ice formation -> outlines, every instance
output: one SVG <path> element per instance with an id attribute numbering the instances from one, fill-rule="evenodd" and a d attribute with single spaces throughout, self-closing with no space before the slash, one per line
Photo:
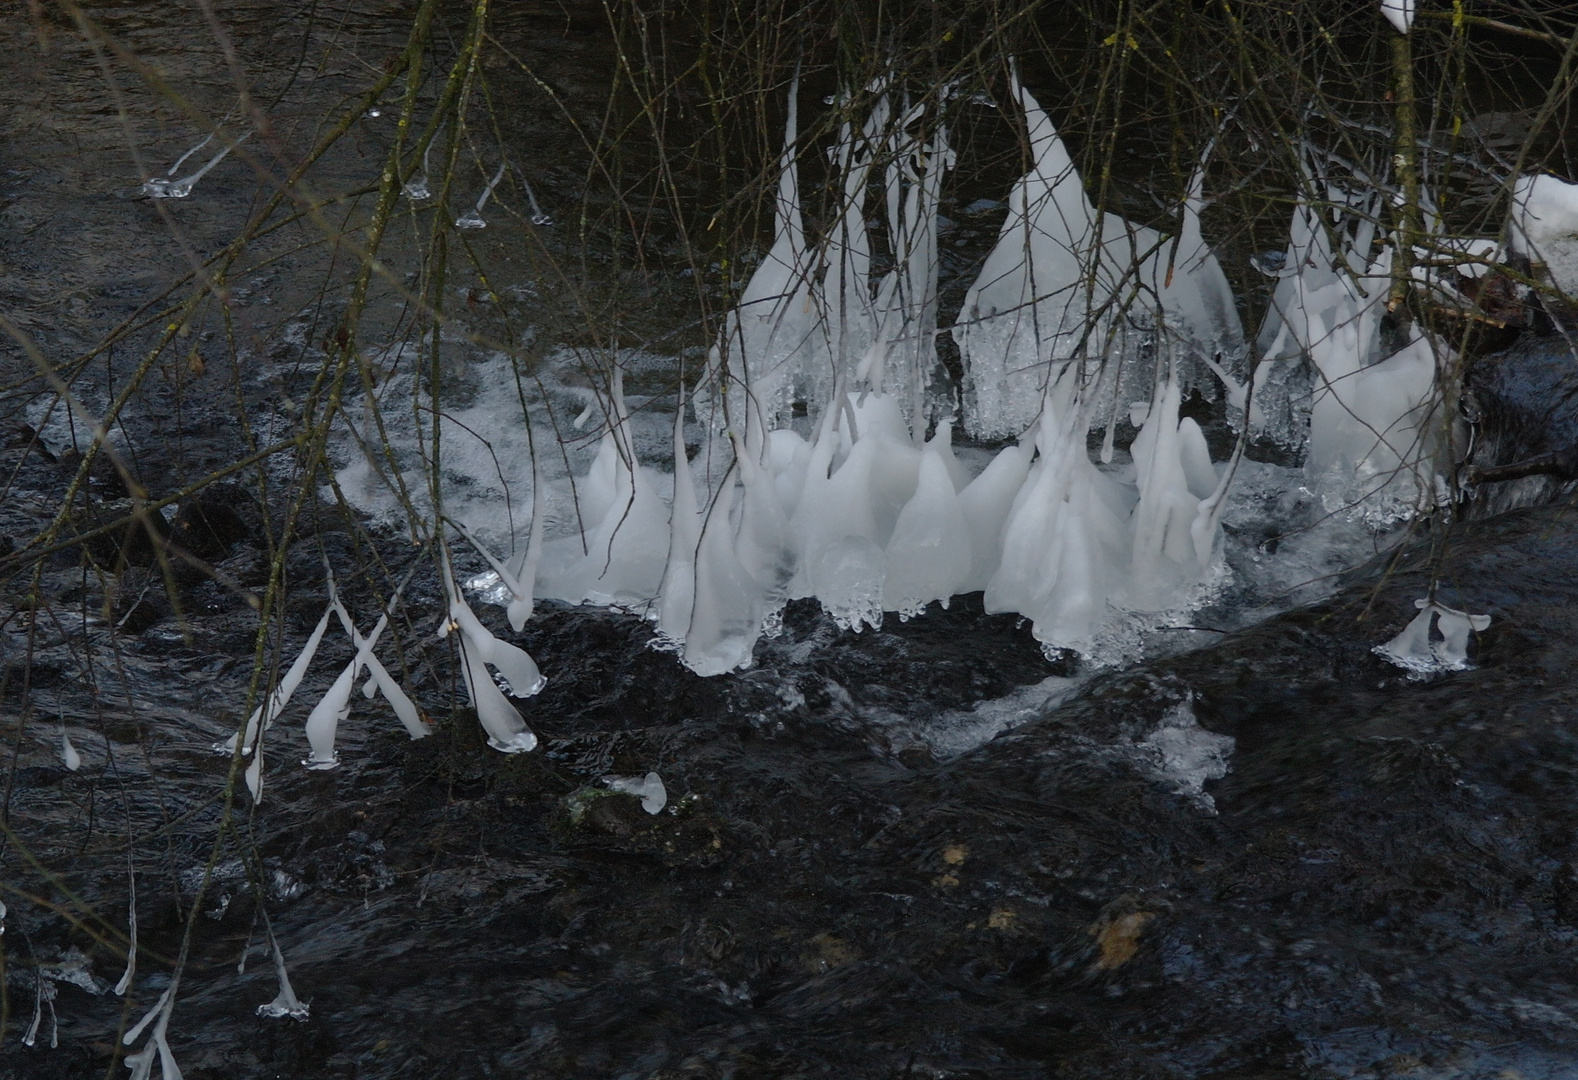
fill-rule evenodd
<path id="1" fill-rule="evenodd" d="M 1381 0 L 1380 4 L 1381 12 L 1399 34 L 1409 34 L 1414 16 L 1415 0 Z"/>
<path id="2" fill-rule="evenodd" d="M 1381 324 L 1392 282 L 1392 247 L 1383 243 L 1373 256 L 1379 200 L 1350 196 L 1335 185 L 1328 185 L 1329 208 L 1323 210 L 1301 195 L 1290 230 L 1290 243 L 1259 342 L 1264 359 L 1256 375 L 1257 390 L 1276 376 L 1278 366 L 1307 363 L 1313 383 L 1305 471 L 1312 484 L 1329 494 L 1329 508 L 1371 500 L 1372 514 L 1397 518 L 1434 501 L 1437 446 L 1442 422 L 1436 413 L 1438 368 L 1452 359 L 1448 346 L 1413 326 L 1403 346 L 1388 354 L 1382 343 Z M 1315 184 L 1307 170 L 1306 189 Z"/>
<path id="3" fill-rule="evenodd" d="M 465 602 L 457 584 L 446 552 L 441 555 L 442 579 L 450 607 L 438 630 L 440 639 L 457 630 L 464 679 L 471 704 L 488 736 L 488 746 L 505 753 L 527 752 L 535 748 L 538 740 L 487 669 L 490 664 L 508 685 L 513 696 L 524 698 L 537 694 L 547 682 L 530 656 L 517 646 L 498 640 L 480 621 Z"/>
<path id="4" fill-rule="evenodd" d="M 249 132 L 224 147 L 202 167 L 185 177 L 175 178 L 175 173 L 186 160 L 209 143 L 215 137 L 212 133 L 177 160 L 165 176 L 152 178 L 146 181 L 142 186 L 143 193 L 153 199 L 178 199 L 188 197 L 198 182 L 236 148 L 250 136 Z"/>
<path id="5" fill-rule="evenodd" d="M 1082 360 L 1095 369 L 1107 358 L 1134 363 L 1146 338 L 1159 332 L 1183 342 L 1205 362 L 1224 370 L 1241 363 L 1245 341 L 1232 293 L 1215 258 L 1201 236 L 1199 216 L 1203 206 L 1203 169 L 1197 170 L 1182 205 L 1180 234 L 1174 239 L 1095 208 L 1054 124 L 1015 76 L 1012 89 L 1025 114 L 1033 168 L 1014 187 L 997 243 L 967 295 L 953 332 L 965 362 L 970 403 L 966 424 L 975 435 L 992 439 L 1019 434 L 1037 417 L 1043 391 L 1064 367 Z"/>
<path id="6" fill-rule="evenodd" d="M 658 815 L 668 803 L 667 791 L 658 773 L 650 772 L 643 777 L 608 777 L 605 781 L 612 791 L 638 796 L 641 800 L 643 810 L 650 815 Z"/>
<path id="7" fill-rule="evenodd" d="M 267 926 L 267 934 L 279 988 L 277 995 L 273 1000 L 257 1007 L 256 1015 L 268 1018 L 288 1018 L 299 1021 L 306 1021 L 310 1015 L 310 1005 L 298 999 L 290 982 L 283 954 L 271 926 Z"/>
<path id="8" fill-rule="evenodd" d="M 1578 185 L 1549 174 L 1530 174 L 1519 178 L 1514 188 L 1513 209 L 1509 231 L 1509 246 L 1513 253 L 1545 266 L 1553 284 L 1568 297 L 1578 297 Z"/>
<path id="9" fill-rule="evenodd" d="M 1482 632 L 1490 626 L 1490 615 L 1474 615 L 1444 606 L 1428 597 L 1414 602 L 1419 613 L 1398 635 L 1373 649 L 1375 653 L 1410 672 L 1424 674 L 1465 669 L 1470 666 L 1467 653 L 1470 632 Z M 1440 639 L 1432 639 L 1432 628 L 1437 631 Z"/>
<path id="10" fill-rule="evenodd" d="M 67 770 L 74 772 L 79 770 L 81 766 L 81 760 L 80 755 L 71 741 L 63 724 L 61 729 L 62 749 L 62 763 Z"/>
<path id="11" fill-rule="evenodd" d="M 1112 641 L 1113 626 L 1175 623 L 1223 573 L 1223 522 L 1236 484 L 1253 479 L 1256 499 L 1292 487 L 1372 528 L 1434 504 L 1444 467 L 1437 386 L 1452 354 L 1416 328 L 1388 345 L 1381 328 L 1392 283 L 1389 239 L 1376 234 L 1385 206 L 1323 176 L 1313 155 L 1306 166 L 1269 314 L 1256 339 L 1254 375 L 1232 290 L 1201 232 L 1208 147 L 1181 197 L 1175 236 L 1096 209 L 1052 121 L 1015 77 L 1034 164 L 1010 194 L 1008 217 L 952 331 L 967 365 L 963 414 L 935 392 L 939 216 L 943 176 L 953 159 L 943 118 L 946 92 L 912 103 L 897 78 L 867 87 L 868 114 L 855 116 L 850 94 L 830 154 L 839 204 L 819 239 L 807 232 L 801 213 L 797 87 L 791 90 L 774 203 L 773 242 L 726 318 L 700 378 L 654 408 L 624 399 L 628 353 L 613 349 L 595 386 L 537 383 L 532 397 L 505 360 L 472 371 L 482 388 L 526 406 L 507 423 L 468 404 L 445 445 L 439 487 L 463 473 L 444 511 L 493 569 L 475 580 L 519 632 L 538 598 L 609 606 L 649 618 L 659 644 L 703 676 L 744 668 L 788 601 L 814 597 L 841 627 L 856 631 L 982 590 L 988 611 L 1022 614 L 1045 647 L 1094 655 Z M 490 669 L 520 698 L 542 685 L 530 656 L 482 627 L 443 558 L 448 613 L 440 633 L 457 630 L 467 691 L 495 748 L 528 750 L 536 741 Z M 583 424 L 599 416 L 581 462 L 549 476 L 532 434 L 555 397 L 575 399 Z M 1183 406 L 1192 390 L 1224 396 L 1241 438 L 1226 461 L 1213 461 L 1204 432 Z M 1301 472 L 1243 460 L 1250 428 L 1308 452 Z M 1565 191 L 1527 184 L 1526 244 L 1553 242 L 1540 228 Z M 952 444 L 956 427 L 1005 442 L 983 467 L 966 467 Z M 874 205 L 893 265 L 874 280 L 868 210 Z M 352 497 L 383 474 L 370 455 L 339 473 Z M 318 727 L 330 731 L 355 675 L 327 696 Z M 521 544 L 512 486 L 530 484 L 531 520 Z M 1113 439 L 1124 413 L 1139 431 L 1125 451 Z M 1484 241 L 1462 242 L 1465 261 L 1493 258 Z M 1452 249 L 1429 214 L 1432 250 Z M 273 696 L 247 729 L 278 712 Z M 686 449 L 688 411 L 701 449 Z M 1107 441 L 1093 454 L 1090 433 L 1105 429 Z M 1425 267 L 1420 286 L 1440 287 Z"/>
<path id="12" fill-rule="evenodd" d="M 167 1032 L 180 979 L 179 969 L 172 978 L 171 982 L 148 1012 L 122 1036 L 123 1045 L 132 1046 L 142 1035 L 143 1031 L 153 1024 L 149 1039 L 141 1051 L 126 1056 L 124 1063 L 131 1071 L 129 1080 L 150 1080 L 155 1060 L 159 1063 L 161 1080 L 181 1080 L 181 1072 L 167 1043 Z"/>

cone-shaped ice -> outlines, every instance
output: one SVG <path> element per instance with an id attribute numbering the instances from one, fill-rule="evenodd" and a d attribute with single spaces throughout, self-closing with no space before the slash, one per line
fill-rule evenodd
<path id="1" fill-rule="evenodd" d="M 922 456 L 915 492 L 900 514 L 886 549 L 887 570 L 883 588 L 883 607 L 906 618 L 919 614 L 932 599 L 945 603 L 968 582 L 972 565 L 972 543 L 960 500 L 941 447 L 934 439 Z M 949 434 L 945 425 L 938 438 L 946 440 Z"/>
<path id="2" fill-rule="evenodd" d="M 986 589 L 985 604 L 989 612 L 1016 611 L 1032 620 L 1034 636 L 1048 646 L 1088 651 L 1130 555 L 1125 522 L 1133 497 L 1094 467 L 1085 449 L 1086 420 L 1078 409 L 1072 372 L 1047 392 L 1036 445 L 1040 456 L 1016 499 L 1004 530 L 1002 563 Z"/>
<path id="3" fill-rule="evenodd" d="M 550 542 L 538 575 L 542 595 L 571 602 L 644 606 L 657 596 L 667 563 L 664 545 L 652 541 L 669 533 L 669 510 L 658 493 L 659 479 L 653 471 L 638 463 L 622 390 L 622 372 L 615 366 L 611 383 L 611 424 L 588 477 L 578 486 L 583 534 Z"/>

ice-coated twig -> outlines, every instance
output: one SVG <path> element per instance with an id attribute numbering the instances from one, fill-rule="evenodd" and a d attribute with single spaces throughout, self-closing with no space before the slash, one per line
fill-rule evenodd
<path id="1" fill-rule="evenodd" d="M 279 988 L 278 994 L 271 1002 L 258 1006 L 256 1012 L 260 1016 L 270 1018 L 290 1018 L 297 1021 L 306 1021 L 310 1014 L 310 1005 L 302 1002 L 297 998 L 289 979 L 282 951 L 265 914 L 265 929 L 272 952 Z"/>
<path id="2" fill-rule="evenodd" d="M 243 742 L 243 754 L 251 754 L 259 732 L 260 720 L 263 731 L 272 726 L 305 676 L 328 625 L 329 618 L 333 610 L 332 606 L 326 609 L 303 648 L 274 691 L 254 711 L 248 719 L 244 734 L 239 736 Z M 233 754 L 239 735 L 233 734 L 228 741 L 213 746 L 218 753 Z"/>
<path id="3" fill-rule="evenodd" d="M 81 766 L 81 757 L 71 741 L 63 723 L 61 729 L 63 763 L 66 769 L 73 772 L 78 771 Z"/>
<path id="4" fill-rule="evenodd" d="M 424 738 L 431 733 L 415 705 L 372 652 L 377 639 L 372 636 L 365 638 L 357 631 L 351 618 L 338 597 L 331 576 L 329 583 L 331 598 L 331 610 L 336 612 L 343 628 L 357 649 L 357 658 L 370 674 L 362 692 L 369 700 L 381 692 L 402 722 L 412 739 Z M 393 607 L 395 597 L 391 597 L 390 605 L 379 625 L 378 629 L 385 625 Z"/>
<path id="5" fill-rule="evenodd" d="M 455 227 L 462 229 L 481 229 L 486 227 L 486 221 L 482 218 L 481 214 L 493 191 L 504 175 L 506 168 L 506 164 L 502 163 L 479 197 L 474 208 L 455 220 Z"/>
<path id="6" fill-rule="evenodd" d="M 487 562 L 498 576 L 500 581 L 510 593 L 511 598 L 506 608 L 507 618 L 513 630 L 519 632 L 531 614 L 533 603 L 533 595 L 529 580 L 518 577 L 508 566 L 496 557 L 456 520 L 446 518 Z M 534 500 L 534 524 L 536 519 Z"/>
<path id="7" fill-rule="evenodd" d="M 552 217 L 542 210 L 537 200 L 533 189 L 528 180 L 522 177 L 522 183 L 526 192 L 532 211 L 530 219 L 531 223 L 536 226 L 550 226 L 554 224 Z"/>
<path id="8" fill-rule="evenodd" d="M 188 197 L 197 183 L 235 148 L 245 141 L 252 133 L 248 132 L 233 143 L 224 147 L 211 159 L 194 173 L 179 179 L 172 179 L 175 169 L 191 155 L 213 138 L 212 134 L 196 147 L 181 158 L 165 177 L 152 178 L 144 183 L 142 189 L 145 194 L 154 199 L 181 198 Z"/>
<path id="9" fill-rule="evenodd" d="M 414 201 L 422 201 L 431 197 L 431 191 L 428 184 L 429 159 L 433 143 L 437 139 L 439 127 L 429 141 L 424 151 L 421 172 L 411 179 L 404 185 L 402 190 L 406 197 Z"/>
<path id="10" fill-rule="evenodd" d="M 611 776 L 604 779 L 612 791 L 634 795 L 640 798 L 643 810 L 649 814 L 654 815 L 661 813 L 668 801 L 666 789 L 658 773 L 650 771 L 644 778 Z"/>
<path id="11" fill-rule="evenodd" d="M 485 628 L 466 604 L 454 578 L 447 551 L 441 551 L 441 571 L 445 590 L 449 600 L 449 609 L 438 630 L 440 639 L 458 630 L 462 664 L 469 696 L 480 722 L 489 735 L 488 742 L 491 747 L 505 753 L 527 752 L 535 748 L 537 740 L 515 707 L 510 703 L 487 670 L 488 663 L 498 670 L 518 698 L 536 694 L 546 683 L 529 655 L 514 645 L 498 640 Z"/>
<path id="12" fill-rule="evenodd" d="M 376 690 L 381 690 L 413 738 L 424 737 L 428 732 L 415 706 L 374 656 L 373 650 L 386 627 L 402 591 L 416 569 L 414 564 L 391 595 L 383 613 L 371 632 L 364 638 L 358 633 L 339 599 L 331 570 L 324 566 L 330 594 L 329 612 L 336 613 L 356 648 L 355 655 L 310 714 L 305 729 L 313 753 L 301 763 L 313 770 L 335 769 L 339 759 L 334 747 L 338 726 L 349 714 L 351 693 L 362 668 L 368 669 L 370 676 L 366 696 L 371 698 Z"/>
<path id="13" fill-rule="evenodd" d="M 138 926 L 136 906 L 136 886 L 134 873 L 129 873 L 129 885 L 130 889 L 128 911 L 129 946 L 125 971 L 113 989 L 116 996 L 124 996 L 130 987 L 135 976 L 138 941 Z"/>
<path id="14" fill-rule="evenodd" d="M 182 1075 L 167 1044 L 166 1033 L 175 1001 L 175 995 L 179 982 L 179 971 L 172 978 L 171 984 L 138 1023 L 122 1036 L 123 1044 L 129 1046 L 135 1043 L 147 1026 L 157 1018 L 148 1041 L 143 1050 L 124 1059 L 126 1065 L 132 1070 L 129 1080 L 149 1080 L 155 1056 L 159 1060 L 162 1080 L 181 1080 Z"/>

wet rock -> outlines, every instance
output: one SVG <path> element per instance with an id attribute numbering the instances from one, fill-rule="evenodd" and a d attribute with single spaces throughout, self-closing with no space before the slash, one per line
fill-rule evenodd
<path id="1" fill-rule="evenodd" d="M 71 523 L 79 535 L 87 534 L 83 544 L 92 559 L 100 566 L 117 573 L 129 566 L 147 566 L 156 562 L 161 549 L 169 537 L 169 526 L 161 513 L 144 509 L 144 505 L 127 498 L 105 501 L 93 501 L 72 515 Z"/>
<path id="2" fill-rule="evenodd" d="M 1553 879 L 1555 913 L 1558 920 L 1569 926 L 1578 927 L 1578 863 L 1569 861 L 1561 864 Z"/>
<path id="3" fill-rule="evenodd" d="M 1571 493 L 1578 478 L 1578 358 L 1563 336 L 1526 334 L 1506 351 L 1477 359 L 1468 370 L 1466 401 L 1476 421 L 1476 436 L 1468 476 L 1474 486 L 1468 509 L 1478 517 L 1553 501 Z"/>
<path id="4" fill-rule="evenodd" d="M 229 552 L 231 545 L 243 540 L 258 539 L 259 516 L 255 500 L 249 492 L 234 484 L 217 484 L 206 488 L 180 503 L 171 524 L 170 540 L 197 558 L 211 562 L 223 560 Z"/>

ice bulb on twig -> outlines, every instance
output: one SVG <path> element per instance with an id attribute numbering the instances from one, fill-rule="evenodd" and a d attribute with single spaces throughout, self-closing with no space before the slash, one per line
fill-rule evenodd
<path id="1" fill-rule="evenodd" d="M 473 209 L 455 220 L 455 227 L 461 229 L 481 229 L 486 227 L 486 221 L 482 218 L 481 213 L 496 186 L 502 178 L 506 168 L 506 164 L 502 163 L 479 197 Z"/>
<path id="2" fill-rule="evenodd" d="M 310 1005 L 302 1002 L 297 998 L 289 979 L 282 951 L 265 917 L 265 926 L 272 952 L 279 988 L 278 994 L 271 1002 L 258 1006 L 256 1012 L 260 1017 L 279 1018 L 287 1017 L 299 1021 L 306 1021 L 310 1014 Z"/>
<path id="3" fill-rule="evenodd" d="M 73 772 L 78 771 L 81 766 L 81 758 L 71 741 L 63 723 L 61 730 L 63 763 L 66 769 Z"/>
<path id="4" fill-rule="evenodd" d="M 466 604 L 454 579 L 446 551 L 441 557 L 443 584 L 449 599 L 449 610 L 438 631 L 441 638 L 456 630 L 460 631 L 459 646 L 468 695 L 482 725 L 489 735 L 488 744 L 495 749 L 507 753 L 525 752 L 535 748 L 537 740 L 520 715 L 493 680 L 485 665 L 490 664 L 500 672 L 517 697 L 526 697 L 537 693 L 546 683 L 529 655 L 517 647 L 497 639 L 485 628 Z"/>
<path id="5" fill-rule="evenodd" d="M 1381 11 L 1384 17 L 1390 22 L 1397 32 L 1405 35 L 1409 33 L 1414 15 L 1415 0 L 1381 0 Z"/>
<path id="6" fill-rule="evenodd" d="M 328 625 L 333 606 L 329 606 L 324 612 L 305 645 L 274 691 L 256 708 L 248 719 L 244 732 L 240 736 L 243 754 L 252 753 L 260 729 L 265 730 L 272 726 L 305 676 Z M 226 742 L 213 746 L 218 753 L 233 754 L 239 737 L 234 733 Z"/>
<path id="7" fill-rule="evenodd" d="M 177 179 L 173 178 L 174 172 L 186 158 L 208 143 L 214 136 L 210 136 L 177 161 L 165 177 L 152 178 L 144 183 L 142 189 L 145 194 L 154 199 L 184 198 L 190 195 L 197 182 L 224 159 L 233 149 L 250 137 L 250 131 L 232 144 L 224 147 L 202 167 L 190 175 Z"/>
<path id="8" fill-rule="evenodd" d="M 534 191 L 529 182 L 523 176 L 522 180 L 532 211 L 530 219 L 532 224 L 538 226 L 550 226 L 554 224 L 552 217 L 542 210 L 535 196 Z"/>

